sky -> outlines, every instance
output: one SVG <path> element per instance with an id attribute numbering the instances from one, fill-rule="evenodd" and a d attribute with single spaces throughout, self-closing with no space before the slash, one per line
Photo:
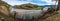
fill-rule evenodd
<path id="1" fill-rule="evenodd" d="M 50 0 L 1 0 L 4 1 L 13 6 L 15 5 L 19 5 L 29 3 L 38 5 L 42 6 L 41 5 L 43 6 L 44 5 L 56 5 L 58 4 L 58 2 Z M 55 4 L 55 3 L 56 3 L 57 4 Z"/>

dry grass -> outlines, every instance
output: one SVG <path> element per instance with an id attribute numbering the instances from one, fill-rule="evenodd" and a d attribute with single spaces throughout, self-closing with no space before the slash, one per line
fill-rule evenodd
<path id="1" fill-rule="evenodd" d="M 59 13 L 46 19 L 43 21 L 60 21 L 60 11 Z"/>
<path id="2" fill-rule="evenodd" d="M 4 16 L 4 21 L 13 21 L 13 19 L 14 18 L 3 15 L 0 14 L 0 21 L 2 16 L 3 18 Z"/>

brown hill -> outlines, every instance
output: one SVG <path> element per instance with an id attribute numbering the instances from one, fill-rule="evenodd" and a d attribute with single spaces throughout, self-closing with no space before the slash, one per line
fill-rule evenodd
<path id="1" fill-rule="evenodd" d="M 12 6 L 18 9 L 25 9 L 29 10 L 36 9 L 40 9 L 41 7 L 37 5 L 29 3 L 25 4 L 19 5 Z"/>
<path id="2" fill-rule="evenodd" d="M 8 15 L 9 13 L 9 11 L 10 5 L 5 2 L 0 0 L 0 14 L 3 13 L 1 14 Z"/>

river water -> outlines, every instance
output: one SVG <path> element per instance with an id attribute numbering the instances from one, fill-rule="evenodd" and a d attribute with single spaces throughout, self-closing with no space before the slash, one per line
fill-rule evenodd
<path id="1" fill-rule="evenodd" d="M 16 16 L 16 18 L 23 19 L 32 19 L 33 16 L 35 20 L 36 19 L 41 16 L 43 15 L 42 10 L 29 10 L 17 9 L 12 8 L 11 12 L 15 11 L 18 12 L 19 12 Z"/>

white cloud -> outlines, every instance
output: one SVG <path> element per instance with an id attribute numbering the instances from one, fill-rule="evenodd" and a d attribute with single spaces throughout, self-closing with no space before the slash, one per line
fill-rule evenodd
<path id="1" fill-rule="evenodd" d="M 33 1 L 31 0 L 26 0 L 29 1 Z"/>
<path id="2" fill-rule="evenodd" d="M 31 3 L 29 2 L 23 1 L 11 0 L 2 0 L 13 6 L 16 5 L 22 5 L 20 4 Z"/>
<path id="3" fill-rule="evenodd" d="M 30 3 L 40 5 L 54 5 L 56 4 L 54 3 L 58 4 L 58 2 L 56 3 L 56 1 L 51 2 L 53 1 L 51 0 L 38 0 L 41 1 L 46 2 L 48 4 L 43 4 L 33 3 L 31 2 L 32 0 L 21 1 L 15 0 L 1 0 L 4 1 L 13 6 L 15 5 L 19 5 L 27 3 Z"/>
<path id="4" fill-rule="evenodd" d="M 51 2 L 51 0 L 50 0 L 42 0 L 40 1 Z"/>
<path id="5" fill-rule="evenodd" d="M 41 0 L 42 1 L 48 3 L 48 5 L 55 5 L 55 2 L 57 6 L 58 2 L 50 0 Z M 39 0 L 39 1 L 40 1 L 40 0 Z"/>
<path id="6" fill-rule="evenodd" d="M 16 0 L 1 0 L 4 1 L 18 1 Z"/>

